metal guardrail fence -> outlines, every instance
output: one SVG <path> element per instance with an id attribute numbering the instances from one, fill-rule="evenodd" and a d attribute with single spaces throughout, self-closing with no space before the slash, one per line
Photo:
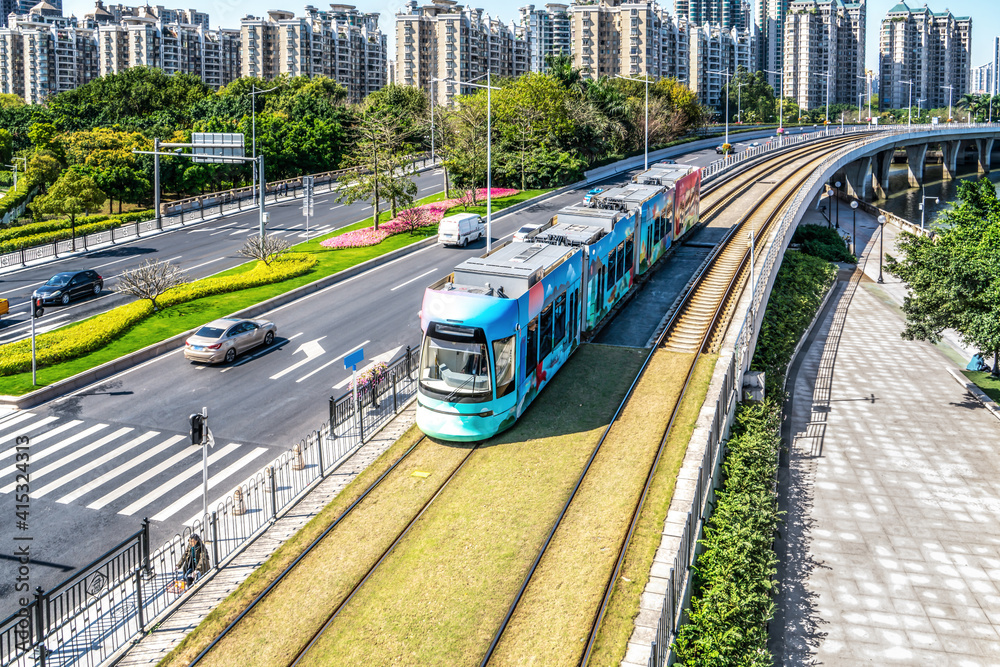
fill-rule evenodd
<path id="1" fill-rule="evenodd" d="M 701 533 L 704 522 L 709 515 L 708 501 L 715 488 L 715 474 L 725 450 L 725 441 L 731 417 L 740 398 L 742 379 L 752 357 L 755 320 L 765 299 L 771 272 L 775 270 L 783 245 L 783 241 L 805 200 L 806 194 L 821 180 L 817 169 L 795 196 L 782 218 L 768 250 L 763 267 L 757 272 L 751 299 L 744 316 L 715 407 L 713 419 L 698 472 L 694 495 L 667 584 L 654 638 L 651 643 L 648 667 L 662 667 L 671 653 L 671 646 L 680 622 L 684 600 L 691 585 L 689 571 L 696 555 L 698 537 Z M 852 146 L 836 152 L 826 161 L 833 162 L 855 150 L 858 146 Z"/>
<path id="2" fill-rule="evenodd" d="M 390 364 L 377 380 L 337 399 L 330 397 L 330 419 L 231 491 L 209 513 L 198 518 L 154 551 L 150 552 L 148 519 L 142 529 L 52 590 L 37 589 L 28 606 L 0 622 L 0 664 L 4 667 L 99 665 L 141 635 L 194 591 L 177 594 L 171 591 L 177 578 L 176 565 L 183 555 L 189 535 L 200 534 L 208 551 L 213 571 L 225 563 L 338 466 L 416 396 L 418 351 L 408 347 L 404 355 Z"/>
<path id="3" fill-rule="evenodd" d="M 164 214 L 158 222 L 153 212 L 149 213 L 150 219 L 79 237 L 19 249 L 8 253 L 0 254 L 0 270 L 14 266 L 23 266 L 30 262 L 51 258 L 55 259 L 64 254 L 88 249 L 100 245 L 134 239 L 151 232 L 198 222 L 215 215 L 253 210 L 258 207 L 254 188 L 246 187 L 177 201 L 161 205 Z M 303 197 L 302 177 L 267 184 L 264 203 L 275 203 L 284 200 Z M 336 189 L 339 176 L 355 170 L 345 169 L 315 175 L 314 193 L 329 193 Z M 432 164 L 429 155 L 422 155 L 414 159 L 414 168 L 420 169 Z M 323 191 L 318 188 L 322 183 L 326 186 Z"/>

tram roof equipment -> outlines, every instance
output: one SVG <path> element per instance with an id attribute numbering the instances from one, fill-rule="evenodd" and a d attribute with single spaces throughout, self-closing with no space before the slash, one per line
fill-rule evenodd
<path id="1" fill-rule="evenodd" d="M 675 165 L 656 165 L 645 171 L 636 174 L 633 178 L 633 183 L 640 184 L 670 186 L 696 169 L 697 168 L 690 165 L 677 164 Z"/>
<path id="2" fill-rule="evenodd" d="M 647 184 L 631 183 L 609 189 L 591 199 L 597 207 L 616 209 L 624 211 L 631 211 L 640 207 L 645 202 L 661 193 L 663 189 L 659 184 Z"/>
<path id="3" fill-rule="evenodd" d="M 550 244 L 517 242 L 507 244 L 485 257 L 474 257 L 463 262 L 455 269 L 450 282 L 443 283 L 443 289 L 457 289 L 465 292 L 499 297 L 517 298 L 524 294 L 550 271 L 561 263 L 572 253 L 571 249 Z"/>

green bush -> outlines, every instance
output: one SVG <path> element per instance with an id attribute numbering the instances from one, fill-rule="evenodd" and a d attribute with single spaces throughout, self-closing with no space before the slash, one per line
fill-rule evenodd
<path id="1" fill-rule="evenodd" d="M 72 238 L 73 229 L 69 219 L 59 219 L 12 227 L 0 231 L 0 254 Z M 77 218 L 75 232 L 77 237 L 112 229 L 135 222 L 152 219 L 153 214 L 152 210 L 131 212 L 114 216 L 104 215 L 82 216 Z"/>
<path id="2" fill-rule="evenodd" d="M 715 509 L 705 528 L 705 537 L 700 541 L 704 549 L 693 569 L 694 583 L 688 623 L 682 626 L 675 641 L 677 663 L 692 667 L 755 666 L 770 667 L 772 659 L 767 649 L 767 625 L 774 612 L 773 599 L 777 559 L 773 547 L 774 536 L 780 517 L 774 488 L 780 442 L 780 409 L 773 403 L 742 405 L 737 412 L 723 467 L 723 486 L 717 493 Z"/>
<path id="3" fill-rule="evenodd" d="M 850 253 L 847 244 L 837 231 L 830 227 L 819 225 L 800 225 L 792 239 L 791 243 L 800 245 L 800 249 L 806 254 L 834 262 L 858 263 L 856 257 Z"/>
<path id="4" fill-rule="evenodd" d="M 36 358 L 39 366 L 47 366 L 77 358 L 107 345 L 153 313 L 152 305 L 147 299 L 126 304 L 77 324 L 36 336 Z M 171 289 L 158 299 L 158 304 L 163 308 L 213 295 L 222 294 L 279 282 L 302 275 L 311 269 L 318 261 L 313 255 L 297 254 L 273 262 L 269 267 L 261 261 L 250 271 L 232 275 L 209 277 Z M 31 370 L 31 354 L 30 339 L 0 345 L 0 375 L 10 375 Z"/>
<path id="5" fill-rule="evenodd" d="M 781 389 L 787 367 L 795 347 L 814 316 L 824 296 L 836 280 L 836 267 L 825 260 L 790 249 L 785 255 L 774 284 L 766 309 L 750 369 L 765 372 L 767 396 L 775 396 Z"/>
<path id="6" fill-rule="evenodd" d="M 18 187 L 14 189 L 8 190 L 2 199 L 0 199 L 0 220 L 10 211 L 13 210 L 28 199 L 31 187 L 29 178 L 21 176 L 18 181 Z"/>

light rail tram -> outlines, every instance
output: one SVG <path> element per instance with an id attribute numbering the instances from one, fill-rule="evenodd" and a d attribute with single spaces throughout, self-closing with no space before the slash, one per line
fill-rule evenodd
<path id="1" fill-rule="evenodd" d="M 596 193 L 586 205 L 567 206 L 520 241 L 504 244 L 488 255 L 464 260 L 451 274 L 425 289 L 420 315 L 423 338 L 420 357 L 416 420 L 420 429 L 429 436 L 452 441 L 480 441 L 511 427 L 576 349 L 583 335 L 599 324 L 632 287 L 638 277 L 649 271 L 669 247 L 698 221 L 701 171 L 688 165 L 658 165 L 635 176 L 632 182 Z"/>

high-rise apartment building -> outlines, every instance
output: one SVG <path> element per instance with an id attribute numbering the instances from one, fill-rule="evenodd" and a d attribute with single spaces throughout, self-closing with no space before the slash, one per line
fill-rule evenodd
<path id="1" fill-rule="evenodd" d="M 758 45 L 758 63 L 761 70 L 765 71 L 768 81 L 774 90 L 778 92 L 781 76 L 773 72 L 780 72 L 784 66 L 783 49 L 785 20 L 788 13 L 791 0 L 759 0 L 757 21 L 759 30 Z"/>
<path id="2" fill-rule="evenodd" d="M 246 17 L 241 22 L 242 74 L 269 80 L 283 74 L 294 76 L 326 76 L 336 80 L 347 88 L 350 101 L 357 102 L 369 93 L 384 87 L 386 81 L 387 37 L 378 29 L 378 13 L 360 13 L 353 5 L 334 4 L 329 11 L 322 11 L 310 6 L 305 7 L 305 16 L 299 17 L 287 10 L 271 10 L 266 17 Z"/>
<path id="3" fill-rule="evenodd" d="M 690 79 L 688 86 L 698 97 L 699 103 L 721 111 L 725 106 L 727 83 L 737 72 L 740 67 L 750 71 L 756 71 L 757 48 L 752 31 L 733 28 L 725 30 L 717 26 L 708 25 L 704 26 L 691 26 L 689 32 L 689 69 Z"/>
<path id="4" fill-rule="evenodd" d="M 97 77 L 121 72 L 130 67 L 142 66 L 159 68 L 168 73 L 187 73 L 199 76 L 209 85 L 216 88 L 223 86 L 239 76 L 239 32 L 231 30 L 208 30 L 208 15 L 190 10 L 169 10 L 162 7 L 139 7 L 105 6 L 99 0 L 93 12 L 80 19 L 65 17 L 56 6 L 45 0 L 35 4 L 27 13 L 10 15 L 10 25 L 0 29 L 0 92 L 18 94 L 30 103 L 38 103 L 53 95 L 75 88 Z"/>
<path id="5" fill-rule="evenodd" d="M 752 28 L 752 12 L 751 3 L 747 0 L 675 0 L 675 12 L 678 17 L 682 17 L 697 25 L 713 25 L 720 26 L 727 31 L 733 28 L 742 29 Z"/>
<path id="6" fill-rule="evenodd" d="M 529 54 L 529 70 L 536 72 L 546 72 L 546 57 L 557 55 L 571 55 L 571 17 L 566 4 L 549 3 L 542 9 L 536 9 L 534 5 L 521 6 L 521 26 L 524 30 Z"/>
<path id="7" fill-rule="evenodd" d="M 809 109 L 836 104 L 857 104 L 859 92 L 865 87 L 864 70 L 866 7 L 863 1 L 846 3 L 841 0 L 793 0 L 786 17 L 783 49 L 784 61 L 784 96 L 793 98 L 802 109 Z"/>
<path id="8" fill-rule="evenodd" d="M 977 67 L 971 68 L 971 76 L 970 93 L 978 95 L 993 94 L 993 63 L 989 62 Z"/>
<path id="9" fill-rule="evenodd" d="M 905 108 L 909 102 L 912 82 L 912 100 L 924 99 L 923 108 L 946 108 L 970 90 L 971 48 L 972 19 L 968 17 L 956 17 L 949 11 L 933 14 L 926 6 L 912 10 L 903 1 L 891 8 L 881 23 L 880 38 L 880 68 L 879 109 Z"/>
<path id="10" fill-rule="evenodd" d="M 620 27 L 620 17 L 618 5 L 607 4 L 604 0 L 585 4 L 575 4 L 571 6 L 571 17 L 572 54 L 574 66 L 582 70 L 585 76 L 595 79 L 605 76 L 614 76 L 620 73 L 623 36 Z"/>
<path id="11" fill-rule="evenodd" d="M 420 7 L 415 0 L 411 0 L 396 17 L 396 80 L 398 84 L 417 86 L 431 93 L 436 104 L 443 104 L 459 95 L 474 92 L 476 88 L 462 84 L 489 72 L 496 76 L 519 76 L 530 71 L 530 45 L 523 29 L 492 19 L 480 9 L 463 7 L 452 0 L 433 0 L 432 4 Z"/>

